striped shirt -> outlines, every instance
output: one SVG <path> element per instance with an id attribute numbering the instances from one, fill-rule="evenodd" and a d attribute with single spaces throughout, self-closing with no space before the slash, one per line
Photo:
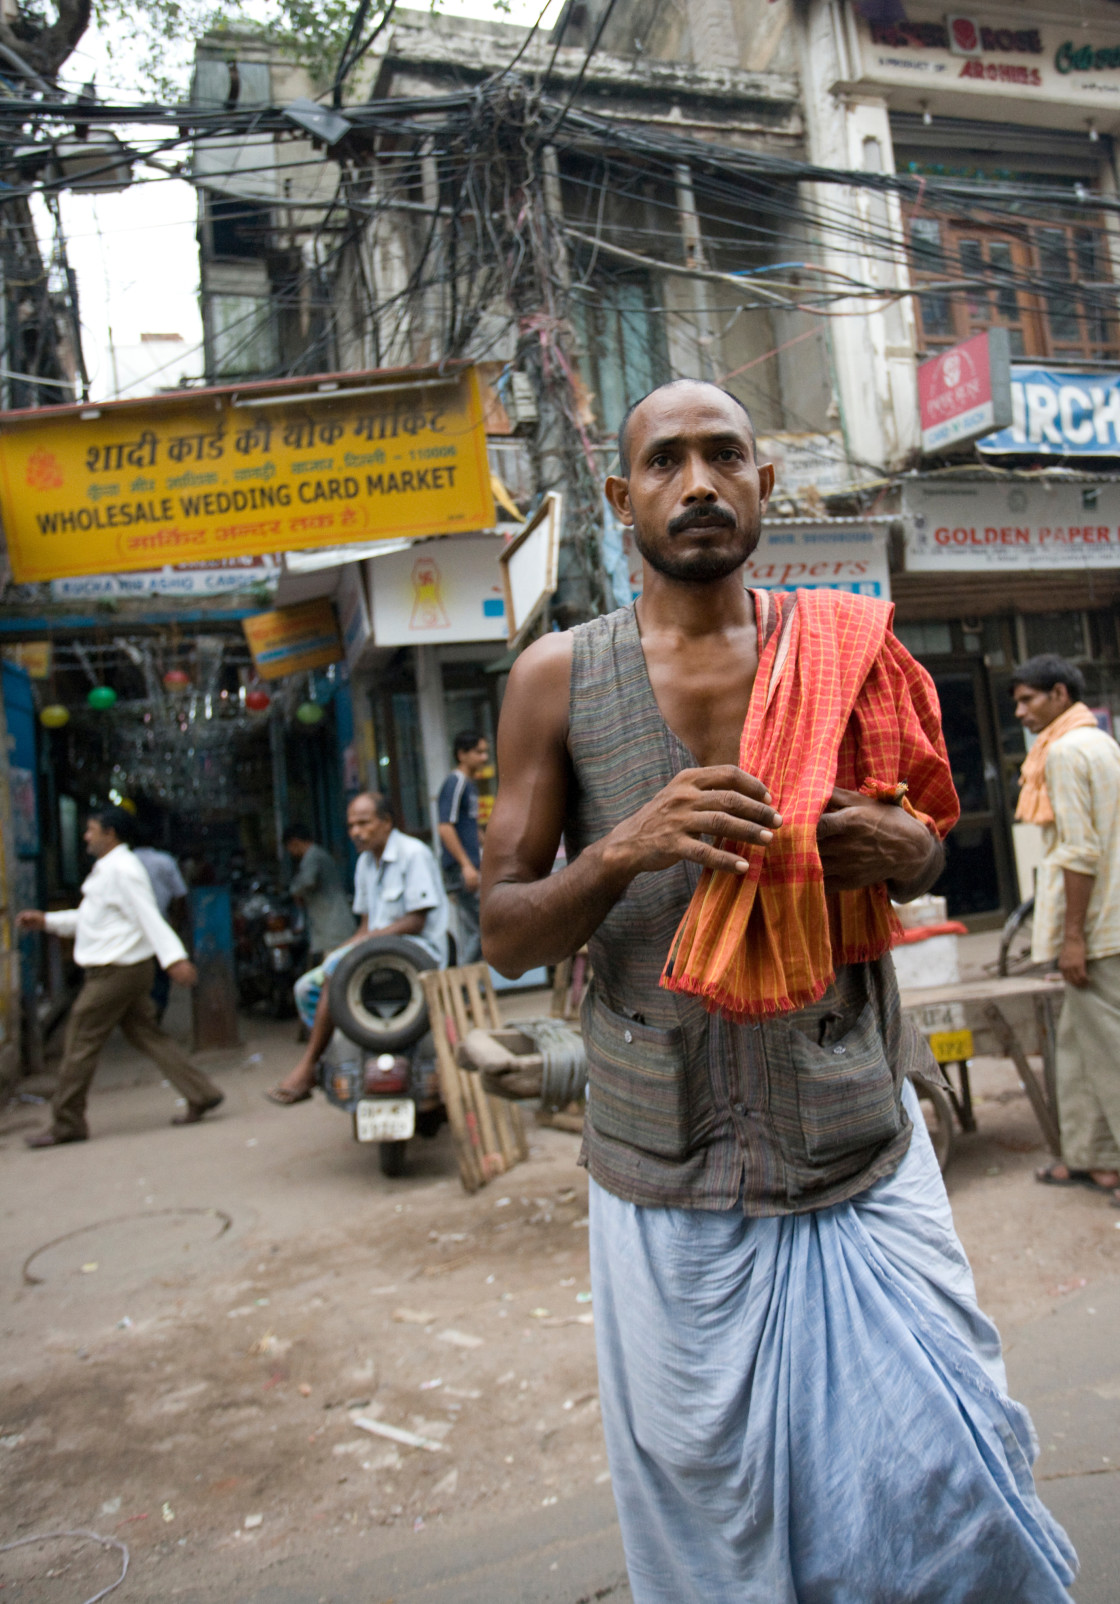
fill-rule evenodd
<path id="1" fill-rule="evenodd" d="M 1095 878 L 1085 922 L 1087 958 L 1099 959 L 1120 953 L 1120 746 L 1102 730 L 1087 727 L 1072 731 L 1054 743 L 1046 761 L 1045 781 L 1056 822 L 1042 826 L 1044 855 L 1038 870 L 1031 954 L 1036 962 L 1048 962 L 1059 955 L 1063 941 L 1065 910 L 1064 869 Z"/>

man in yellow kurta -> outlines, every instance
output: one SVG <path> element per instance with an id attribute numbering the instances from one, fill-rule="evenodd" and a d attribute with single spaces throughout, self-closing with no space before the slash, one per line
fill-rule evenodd
<path id="1" fill-rule="evenodd" d="M 1017 718 L 1036 738 L 1023 766 L 1017 820 L 1041 825 L 1045 854 L 1037 875 L 1032 952 L 1035 962 L 1057 961 L 1067 987 L 1057 1035 L 1057 1080 L 1063 1159 L 1037 1172 L 1040 1182 L 1058 1185 L 1082 1184 L 1108 1192 L 1114 1206 L 1120 1207 L 1120 748 L 1084 704 L 1085 681 L 1077 667 L 1055 656 L 1039 656 L 1016 669 L 1013 690 Z"/>

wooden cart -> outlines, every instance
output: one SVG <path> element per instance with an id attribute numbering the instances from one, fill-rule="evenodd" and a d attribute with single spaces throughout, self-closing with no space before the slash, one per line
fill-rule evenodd
<path id="1" fill-rule="evenodd" d="M 950 1083 L 947 1099 L 962 1132 L 976 1130 L 968 1062 L 975 1056 L 1006 1057 L 1014 1063 L 1046 1144 L 1056 1156 L 1060 1151 L 1055 1072 L 1055 1043 L 1057 1019 L 1064 991 L 1063 984 L 1047 978 L 1018 976 L 952 984 L 944 987 L 903 990 L 902 1007 L 929 1042 Z M 941 1149 L 938 1154 L 944 1169 L 952 1144 L 952 1122 L 940 1131 Z M 1041 1058 L 1041 1075 L 1028 1063 L 1031 1055 Z M 935 1108 L 940 1109 L 936 1095 L 928 1094 Z"/>

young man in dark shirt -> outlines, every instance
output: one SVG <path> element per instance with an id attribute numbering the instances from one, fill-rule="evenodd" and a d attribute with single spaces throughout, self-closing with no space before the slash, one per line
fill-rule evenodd
<path id="1" fill-rule="evenodd" d="M 460 942 L 459 963 L 477 962 L 481 954 L 479 927 L 479 894 L 481 853 L 479 829 L 479 797 L 476 778 L 490 761 L 489 742 L 478 731 L 468 730 L 456 735 L 453 745 L 456 767 L 443 783 L 439 795 L 439 834 L 443 849 L 441 857 L 446 889 L 456 904 L 459 916 Z"/>

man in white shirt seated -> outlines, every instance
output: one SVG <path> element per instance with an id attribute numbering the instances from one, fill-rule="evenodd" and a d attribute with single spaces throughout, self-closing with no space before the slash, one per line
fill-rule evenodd
<path id="1" fill-rule="evenodd" d="M 70 1013 L 49 1130 L 28 1139 L 28 1147 L 46 1148 L 87 1139 L 86 1102 L 102 1049 L 114 1027 L 119 1024 L 128 1042 L 151 1058 L 186 1100 L 186 1111 L 172 1120 L 173 1125 L 192 1125 L 223 1101 L 223 1093 L 158 1026 L 150 996 L 157 960 L 175 982 L 193 987 L 198 977 L 179 938 L 159 912 L 149 876 L 128 845 L 136 827 L 131 815 L 122 808 L 109 808 L 90 817 L 83 840 L 96 863 L 83 885 L 79 909 L 47 913 L 23 910 L 17 917 L 18 928 L 75 938 L 74 959 L 85 971 L 85 981 Z"/>
<path id="2" fill-rule="evenodd" d="M 302 1102 L 311 1097 L 317 1064 L 333 1033 L 328 996 L 329 977 L 345 952 L 352 945 L 373 935 L 409 937 L 430 954 L 439 967 L 446 967 L 448 956 L 448 904 L 442 877 L 432 852 L 423 842 L 397 831 L 392 810 L 385 798 L 362 792 L 351 800 L 347 812 L 348 832 L 360 855 L 355 873 L 354 912 L 360 916 L 359 928 L 352 939 L 330 953 L 321 966 L 300 977 L 294 988 L 298 1010 L 310 1033 L 305 1051 L 290 1075 L 265 1095 L 282 1106 Z"/>

